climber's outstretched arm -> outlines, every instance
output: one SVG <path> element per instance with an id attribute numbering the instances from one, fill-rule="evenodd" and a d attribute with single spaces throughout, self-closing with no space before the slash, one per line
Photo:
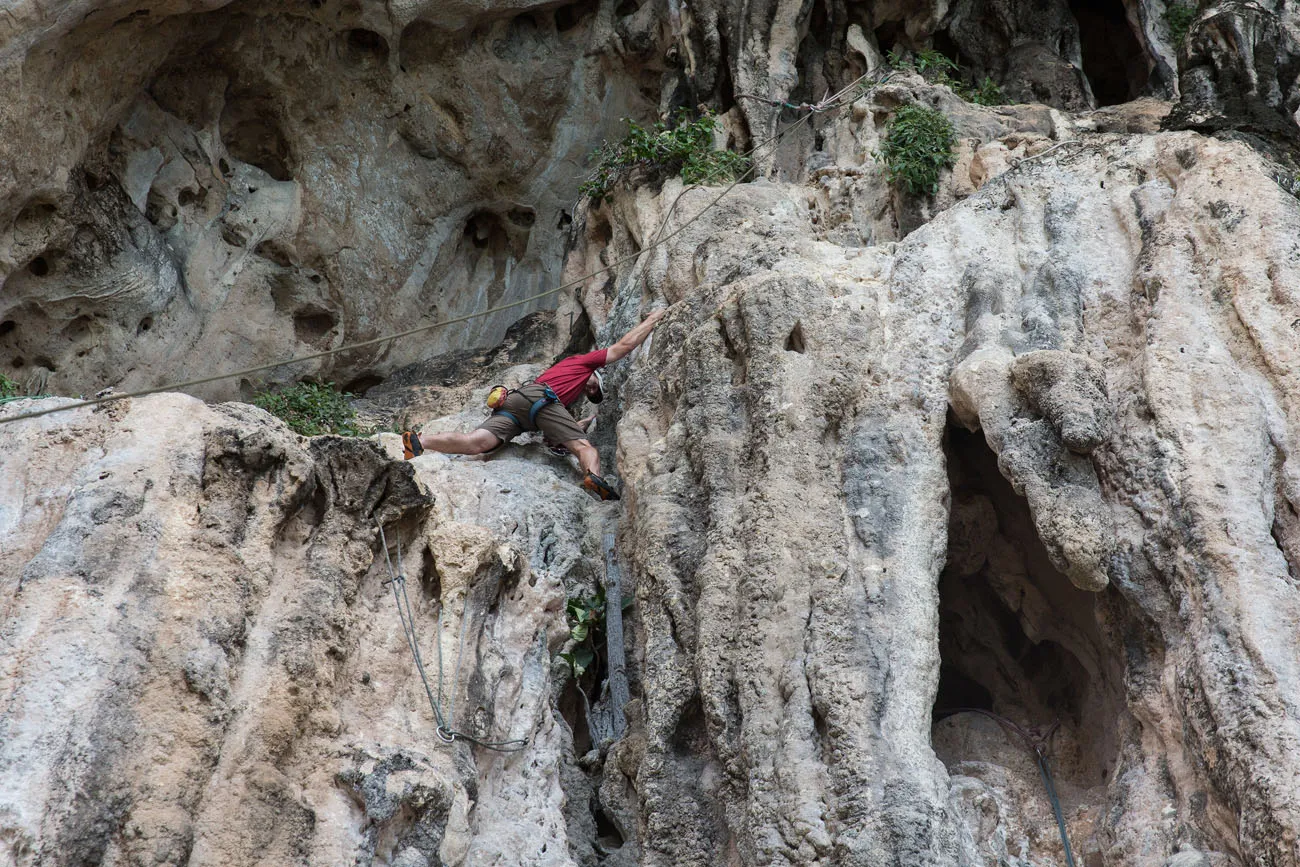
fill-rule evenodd
<path id="1" fill-rule="evenodd" d="M 637 326 L 631 330 L 607 349 L 606 365 L 612 363 L 622 358 L 644 342 L 660 319 L 665 315 L 667 309 L 659 309 L 652 312 Z"/>

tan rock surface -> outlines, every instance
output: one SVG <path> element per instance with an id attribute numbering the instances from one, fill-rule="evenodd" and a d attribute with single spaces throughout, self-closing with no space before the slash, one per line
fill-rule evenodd
<path id="1" fill-rule="evenodd" d="M 518 297 L 668 242 L 571 294 L 488 350 L 522 309 L 444 335 L 291 371 L 375 385 L 359 408 L 375 423 L 401 418 L 432 432 L 475 427 L 488 386 L 531 377 L 559 351 L 617 337 L 653 306 L 671 307 L 650 342 L 612 370 L 593 438 L 624 487 L 621 506 L 587 500 L 572 466 L 527 442 L 482 460 L 429 455 L 403 465 L 396 437 L 303 440 L 255 408 L 163 395 L 0 426 L 0 864 L 129 865 L 1065 865 L 1065 855 L 1028 740 L 1045 745 L 1077 863 L 1093 867 L 1300 865 L 1297 470 L 1296 251 L 1300 212 L 1286 168 L 1290 89 L 1268 64 L 1294 55 L 1291 10 L 1210 3 L 1177 49 L 1162 3 L 1127 3 L 1119 31 L 1068 2 L 976 4 L 702 3 L 324 2 L 295 5 L 9 3 L 0 17 L 0 166 L 0 369 L 41 390 L 142 384 L 328 346 Z M 894 52 L 942 45 L 942 36 L 970 68 L 1043 103 L 979 108 L 909 73 L 799 127 L 760 160 L 765 174 L 706 210 L 719 192 L 667 180 L 620 191 L 607 206 L 571 208 L 583 153 L 624 115 L 711 101 L 737 145 L 782 128 L 791 112 L 735 93 L 812 103 Z M 564 608 L 604 580 L 603 535 L 613 532 L 627 592 L 628 734 L 615 742 L 599 664 L 578 680 L 559 655 L 572 645 Z M 907 197 L 884 185 L 874 157 L 893 111 L 912 101 L 940 108 L 955 124 L 955 163 L 932 198 Z M 518 754 L 443 741 L 401 629 L 375 520 L 401 558 L 432 693 L 452 726 L 481 739 L 528 739 Z M 1252 143 L 1156 129 L 1165 124 L 1272 134 Z M 1167 107 L 1179 61 L 1184 103 Z"/>

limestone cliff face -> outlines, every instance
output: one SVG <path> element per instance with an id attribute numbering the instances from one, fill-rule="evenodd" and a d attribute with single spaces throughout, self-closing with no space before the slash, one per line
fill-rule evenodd
<path id="1" fill-rule="evenodd" d="M 655 305 L 670 311 L 648 343 L 613 369 L 592 437 L 624 487 L 621 504 L 586 499 L 571 464 L 525 439 L 483 460 L 428 455 L 403 464 L 397 437 L 303 439 L 252 406 L 161 394 L 0 426 L 0 863 L 20 865 L 1064 865 L 1068 862 L 1034 754 L 997 716 L 1021 726 L 1048 756 L 1076 864 L 1169 867 L 1300 864 L 1299 473 L 1295 464 L 1300 212 L 1289 173 L 1292 10 L 1224 3 L 1202 9 L 1177 47 L 1160 4 L 872 3 L 551 3 L 337 4 L 295 6 L 20 4 L 4 10 L 0 60 L 15 97 L 3 108 L 0 364 L 51 390 L 137 385 L 327 346 L 518 297 L 646 251 L 505 332 L 523 309 L 415 344 L 280 373 L 360 379 L 371 418 L 428 417 L 427 431 L 473 428 L 488 386 L 524 382 L 564 348 L 615 338 Z M 737 93 L 811 102 L 879 64 L 887 50 L 939 45 L 1025 102 L 985 109 L 905 73 L 798 128 L 761 156 L 764 177 L 729 191 L 654 182 L 573 209 L 580 157 L 625 114 L 712 101 L 735 143 L 758 142 L 794 118 Z M 914 101 L 940 108 L 957 127 L 957 160 L 935 196 L 918 201 L 886 186 L 872 157 L 894 110 Z M 624 582 L 630 700 L 620 732 L 602 661 L 575 678 L 566 602 L 592 596 L 615 568 Z M 415 670 L 388 559 L 403 576 L 429 687 Z M 433 704 L 450 727 L 485 741 L 527 741 L 510 754 L 439 737 Z"/>

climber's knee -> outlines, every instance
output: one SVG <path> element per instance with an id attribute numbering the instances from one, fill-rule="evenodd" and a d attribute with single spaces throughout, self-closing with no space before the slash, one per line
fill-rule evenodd
<path id="1" fill-rule="evenodd" d="M 467 454 L 482 454 L 496 449 L 502 442 L 495 434 L 488 430 L 480 428 L 466 435 Z"/>

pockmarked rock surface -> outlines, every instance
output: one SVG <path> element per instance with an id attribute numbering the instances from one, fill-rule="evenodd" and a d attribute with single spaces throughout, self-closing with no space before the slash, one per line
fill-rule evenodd
<path id="1" fill-rule="evenodd" d="M 1293 120 L 1293 10 L 1277 4 L 1206 3 L 1177 41 L 1165 3 L 761 3 L 323 2 L 267 10 L 247 3 L 13 3 L 0 18 L 0 74 L 14 96 L 0 110 L 0 368 L 33 391 L 133 385 L 331 346 L 578 280 L 579 287 L 506 334 L 521 309 L 439 336 L 280 372 L 271 378 L 334 377 L 368 393 L 358 405 L 369 422 L 467 431 L 483 420 L 486 389 L 532 378 L 557 354 L 617 338 L 654 306 L 670 309 L 648 343 L 610 370 L 592 438 L 624 495 L 616 505 L 586 499 L 572 463 L 527 440 L 482 459 L 426 455 L 402 464 L 397 437 L 303 439 L 251 406 L 167 394 L 0 425 L 0 861 L 22 865 L 865 865 L 1066 865 L 1036 749 L 1045 757 L 1075 862 L 1090 867 L 1293 867 L 1300 864 L 1300 594 L 1300 485 L 1296 465 L 1300 206 L 1284 163 Z M 895 57 L 941 47 L 1024 103 L 983 108 L 903 70 L 794 127 L 759 157 L 760 177 L 727 193 L 656 178 L 597 205 L 574 201 L 581 157 L 618 119 L 711 102 L 732 145 L 759 143 L 792 120 L 770 101 L 813 102 Z M 941 110 L 955 127 L 954 163 L 920 200 L 886 185 L 874 157 L 896 109 L 915 102 Z M 630 694 L 625 735 L 613 738 L 606 659 L 575 676 L 570 606 L 591 606 L 611 565 L 621 572 Z M 397 600 L 409 600 L 427 685 L 404 635 Z M 508 754 L 438 733 L 440 725 L 486 742 L 527 742 Z M 200 396 L 226 398 L 259 385 L 250 379 Z M 38 404 L 0 405 L 0 422 Z"/>
<path id="2" fill-rule="evenodd" d="M 632 497 L 625 524 L 636 565 L 645 730 L 624 775 L 642 801 L 643 864 L 714 864 L 721 850 L 740 863 L 857 864 L 1065 863 L 1035 763 L 1018 737 L 968 709 L 996 712 L 1047 738 L 1076 856 L 1101 864 L 1296 863 L 1295 703 L 1297 597 L 1293 569 L 1294 238 L 1300 207 L 1249 149 L 1188 134 L 1099 137 L 997 176 L 898 243 L 853 249 L 828 242 L 815 188 L 756 184 L 738 189 L 617 285 L 587 286 L 586 309 L 609 310 L 616 334 L 622 293 L 642 285 L 673 309 L 624 387 L 617 448 Z M 586 237 L 644 242 L 679 191 L 631 195 L 589 218 Z M 711 192 L 685 193 L 668 226 L 698 215 Z"/>
<path id="3" fill-rule="evenodd" d="M 407 466 L 370 442 L 328 437 L 305 441 L 263 412 L 237 403 L 206 407 L 192 398 L 166 395 L 24 423 L 0 461 L 3 595 L 0 742 L 0 849 L 7 864 L 495 863 L 572 864 L 591 834 L 570 845 L 562 781 L 575 773 L 569 726 L 554 708 L 553 659 L 569 638 L 563 611 L 567 596 L 594 591 L 602 521 L 560 466 L 510 458 L 485 467 L 430 456 Z M 526 740 L 522 751 L 500 754 L 442 741 L 400 625 L 376 524 L 383 524 L 394 559 L 399 552 L 428 674 L 449 727 L 488 741 Z"/>

